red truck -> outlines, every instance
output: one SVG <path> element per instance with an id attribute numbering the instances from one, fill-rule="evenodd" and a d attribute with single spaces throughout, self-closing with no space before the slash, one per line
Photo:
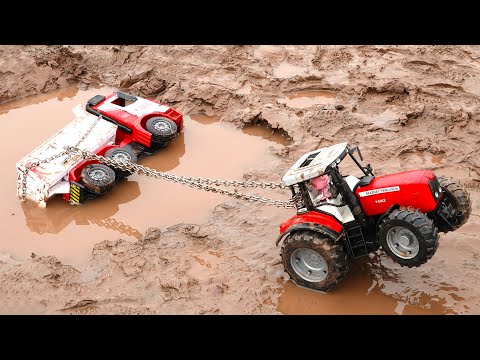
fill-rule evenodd
<path id="1" fill-rule="evenodd" d="M 146 99 L 117 91 L 107 96 L 97 95 L 87 101 L 85 111 L 77 107 L 73 110 L 77 118 L 17 163 L 18 182 L 17 189 L 17 196 L 29 198 L 44 206 L 49 198 L 56 194 L 62 194 L 64 199 L 72 204 L 81 204 L 87 199 L 92 199 L 109 191 L 117 181 L 128 176 L 129 172 L 109 167 L 94 160 L 84 160 L 77 156 L 64 155 L 43 164 L 43 160 L 63 151 L 65 146 L 76 146 L 99 155 L 119 160 L 126 160 L 136 163 L 141 156 L 154 154 L 174 140 L 183 128 L 183 115 L 171 107 L 151 99 Z M 31 167 L 38 162 L 42 164 Z"/>

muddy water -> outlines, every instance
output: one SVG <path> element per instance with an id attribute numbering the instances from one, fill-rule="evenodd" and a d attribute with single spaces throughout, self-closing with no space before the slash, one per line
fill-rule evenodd
<path id="1" fill-rule="evenodd" d="M 72 108 L 78 104 L 83 104 L 91 97 L 97 94 L 108 94 L 113 89 L 103 88 L 80 91 L 75 86 L 65 89 L 0 105 L 0 120 L 5 133 L 15 135 L 4 139 L 4 148 L 10 150 L 1 152 L 0 161 L 5 169 L 0 181 L 0 186 L 3 190 L 0 220 L 3 232 L 0 242 L 0 253 L 6 252 L 17 258 L 25 258 L 33 252 L 40 255 L 55 255 L 65 264 L 82 265 L 89 260 L 93 244 L 106 239 L 122 238 L 134 241 L 150 226 L 164 227 L 182 222 L 201 223 L 205 221 L 213 206 L 227 199 L 225 196 L 204 192 L 176 184 L 134 175 L 115 186 L 113 190 L 102 197 L 79 206 L 71 206 L 58 196 L 50 200 L 46 208 L 41 208 L 31 201 L 21 202 L 16 198 L 16 162 L 73 119 Z M 140 160 L 143 165 L 162 171 L 173 171 L 179 175 L 235 179 L 240 179 L 247 170 L 271 161 L 274 157 L 265 151 L 271 146 L 281 146 L 257 136 L 244 135 L 231 124 L 218 123 L 211 119 L 193 121 L 186 115 L 184 132 L 163 151 Z"/>
<path id="2" fill-rule="evenodd" d="M 242 130 L 243 133 L 248 135 L 260 137 L 282 145 L 287 146 L 291 144 L 291 139 L 285 135 L 283 131 L 276 129 L 272 129 L 268 127 L 259 124 L 244 127 Z"/>
<path id="3" fill-rule="evenodd" d="M 279 103 L 283 103 L 290 107 L 295 108 L 306 108 L 310 107 L 314 105 L 324 105 L 335 104 L 337 95 L 336 92 L 328 90 L 311 90 L 309 91 L 303 91 L 295 92 L 290 94 L 286 97 L 279 98 L 278 101 Z"/>
<path id="4" fill-rule="evenodd" d="M 248 125 L 242 128 L 242 132 L 247 135 L 259 137 L 273 142 L 281 145 L 286 146 L 290 145 L 292 141 L 285 132 L 280 129 L 273 129 L 265 124 L 258 123 L 256 124 Z M 205 114 L 190 114 L 191 119 L 202 124 L 206 125 L 216 123 L 220 121 L 220 116 L 209 116 Z"/>
<path id="5" fill-rule="evenodd" d="M 334 314 L 397 315 L 452 314 L 452 310 L 444 306 L 444 302 L 431 296 L 424 295 L 420 303 L 413 305 L 382 292 L 384 285 L 375 280 L 369 272 L 364 261 L 360 260 L 352 264 L 349 272 L 343 282 L 330 292 L 325 294 L 298 287 L 290 280 L 285 283 L 283 291 L 278 301 L 277 310 L 285 314 Z M 395 286 L 395 279 L 391 279 L 388 285 Z"/>

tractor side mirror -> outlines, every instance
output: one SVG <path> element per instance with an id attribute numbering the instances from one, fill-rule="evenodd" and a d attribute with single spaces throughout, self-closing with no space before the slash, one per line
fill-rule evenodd
<path id="1" fill-rule="evenodd" d="M 374 176 L 373 171 L 373 170 L 370 164 L 367 164 L 364 168 L 365 170 L 369 172 L 372 176 Z"/>
<path id="2" fill-rule="evenodd" d="M 363 161 L 363 158 L 360 150 L 358 146 L 356 146 L 352 147 L 349 151 L 349 154 L 352 155 L 353 155 L 355 151 L 357 151 L 359 156 L 360 160 Z"/>

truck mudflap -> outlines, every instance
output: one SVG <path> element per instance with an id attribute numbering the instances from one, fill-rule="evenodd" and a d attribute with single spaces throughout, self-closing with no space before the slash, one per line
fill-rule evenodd
<path id="1" fill-rule="evenodd" d="M 75 182 L 71 182 L 70 184 L 69 199 L 69 203 L 72 205 L 78 205 L 84 202 L 85 198 L 85 188 L 82 184 Z"/>

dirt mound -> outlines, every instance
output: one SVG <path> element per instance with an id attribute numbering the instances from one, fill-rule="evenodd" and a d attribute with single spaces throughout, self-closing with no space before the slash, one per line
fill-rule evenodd
<path id="1" fill-rule="evenodd" d="M 480 148 L 480 68 L 477 63 L 480 53 L 479 46 L 47 46 L 1 46 L 0 54 L 0 102 L 57 88 L 76 82 L 85 87 L 99 82 L 166 102 L 186 113 L 199 112 L 220 117 L 220 121 L 235 123 L 239 128 L 259 121 L 287 134 L 293 143 L 277 153 L 278 161 L 245 174 L 245 178 L 278 181 L 283 173 L 302 153 L 341 141 L 361 145 L 363 155 L 379 174 L 417 168 L 427 168 L 465 182 L 472 194 L 473 212 L 469 223 L 453 234 L 442 235 L 439 251 L 430 262 L 417 270 L 400 268 L 384 257 L 372 262 L 370 272 L 382 291 L 405 303 L 427 306 L 421 295 L 436 296 L 451 312 L 467 313 L 480 311 L 480 294 L 476 287 L 478 280 L 479 228 Z M 282 285 L 277 279 L 285 275 L 279 262 L 279 251 L 274 245 L 279 220 L 287 218 L 292 213 L 260 210 L 258 204 L 227 202 L 218 206 L 207 223 L 200 226 L 182 224 L 160 230 L 152 228 L 137 244 L 119 240 L 103 242 L 95 246 L 89 267 L 76 270 L 46 256 L 18 262 L 4 255 L 0 259 L 0 295 L 3 304 L 11 304 L 30 297 L 31 304 L 20 308 L 35 312 L 86 311 L 106 313 L 274 313 Z M 320 97 L 327 96 L 329 100 L 301 101 L 302 94 Z M 395 275 L 395 281 L 385 281 L 387 272 Z"/>

